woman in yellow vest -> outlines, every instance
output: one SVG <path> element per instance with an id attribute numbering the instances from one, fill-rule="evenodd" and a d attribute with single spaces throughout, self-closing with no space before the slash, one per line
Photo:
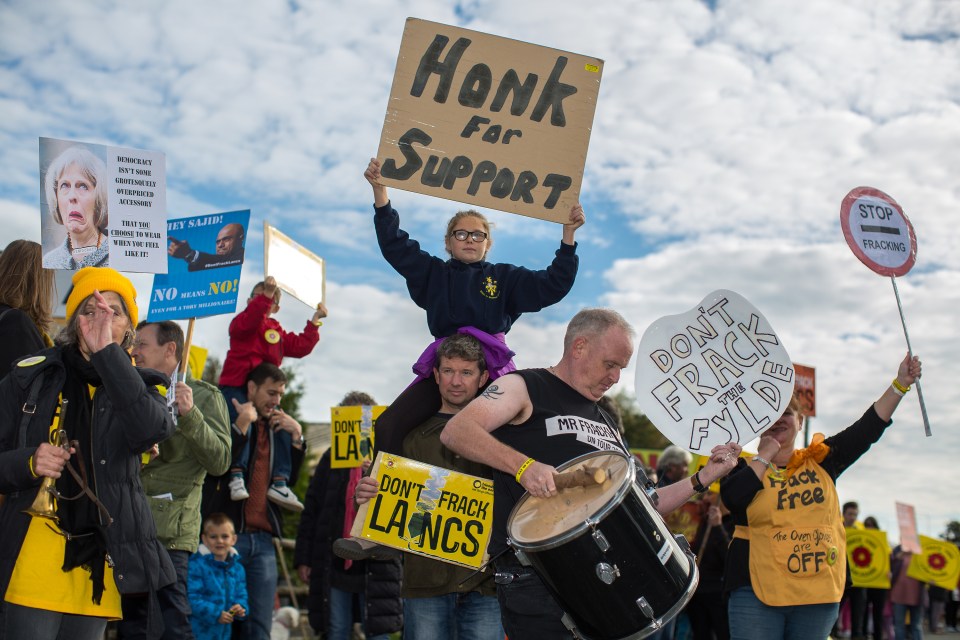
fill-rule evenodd
<path id="1" fill-rule="evenodd" d="M 895 380 L 857 422 L 830 438 L 816 433 L 809 448 L 795 450 L 795 442 L 803 424 L 799 404 L 794 397 L 785 413 L 761 437 L 757 454 L 748 464 L 743 460 L 721 483 L 721 499 L 731 511 L 736 528 L 727 557 L 724 588 L 730 595 L 728 610 L 732 640 L 814 640 L 827 638 L 837 615 L 846 577 L 845 535 L 835 483 L 836 478 L 880 439 L 902 397 L 922 373 L 919 359 L 908 354 L 899 366 Z"/>

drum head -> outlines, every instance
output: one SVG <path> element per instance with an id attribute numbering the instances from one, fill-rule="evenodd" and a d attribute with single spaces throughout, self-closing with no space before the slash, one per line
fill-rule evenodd
<path id="1" fill-rule="evenodd" d="M 557 468 L 561 473 L 588 467 L 605 469 L 608 478 L 603 484 L 563 489 L 555 496 L 544 499 L 525 494 L 515 507 L 508 522 L 508 534 L 511 540 L 519 546 L 549 543 L 568 536 L 575 530 L 585 527 L 588 519 L 601 520 L 604 513 L 621 501 L 623 495 L 633 481 L 634 469 L 632 460 L 621 453 L 609 452 L 595 452 L 575 459 Z"/>

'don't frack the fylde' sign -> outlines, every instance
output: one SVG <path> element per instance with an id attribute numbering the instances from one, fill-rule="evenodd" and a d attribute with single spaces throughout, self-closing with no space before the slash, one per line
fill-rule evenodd
<path id="1" fill-rule="evenodd" d="M 406 190 L 557 222 L 566 222 L 571 208 L 578 200 L 603 66 L 602 60 L 442 24 L 411 18 L 407 19 L 378 152 L 384 184 Z"/>

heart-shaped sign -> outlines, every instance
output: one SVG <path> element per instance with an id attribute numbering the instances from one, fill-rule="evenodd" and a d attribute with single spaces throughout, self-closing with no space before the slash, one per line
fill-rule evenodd
<path id="1" fill-rule="evenodd" d="M 732 441 L 745 445 L 771 426 L 783 414 L 793 394 L 795 375 L 790 357 L 764 315 L 741 295 L 729 290 L 717 290 L 709 294 L 695 307 L 684 313 L 660 318 L 645 331 L 637 351 L 636 394 L 640 409 L 671 442 L 692 452 L 707 455 L 714 446 Z"/>

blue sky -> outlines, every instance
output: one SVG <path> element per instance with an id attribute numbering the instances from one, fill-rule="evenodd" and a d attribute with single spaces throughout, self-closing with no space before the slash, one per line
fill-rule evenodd
<path id="1" fill-rule="evenodd" d="M 8 0 L 0 5 L 0 157 L 7 172 L 0 184 L 0 241 L 40 237 L 37 138 L 42 136 L 164 151 L 167 159 L 167 199 L 170 218 L 250 208 L 252 215 L 243 288 L 262 278 L 262 222 L 267 221 L 326 259 L 330 315 L 315 353 L 299 365 L 307 387 L 306 414 L 317 421 L 351 388 L 365 389 L 386 404 L 409 382 L 409 366 L 428 340 L 424 315 L 407 298 L 403 283 L 381 258 L 374 242 L 370 189 L 361 175 L 378 142 L 405 18 L 414 16 L 602 58 L 605 65 L 581 196 L 589 221 L 578 234 L 581 270 L 571 295 L 551 309 L 520 319 L 509 336 L 521 366 L 549 365 L 558 358 L 564 322 L 582 305 L 612 305 L 642 331 L 658 318 L 687 310 L 714 288 L 736 290 L 763 311 L 794 360 L 817 367 L 820 412 L 812 427 L 832 434 L 859 416 L 891 380 L 906 348 L 890 281 L 863 268 L 844 243 L 839 224 L 840 199 L 854 186 L 871 185 L 895 197 L 915 225 L 919 247 L 916 268 L 898 282 L 913 346 L 925 361 L 924 394 L 935 437 L 924 438 L 915 393 L 904 402 L 889 433 L 839 481 L 841 499 L 859 499 L 861 511 L 894 528 L 894 500 L 916 504 L 920 531 L 935 535 L 960 514 L 951 472 L 960 443 L 957 313 L 960 309 L 960 261 L 956 256 L 960 157 L 960 5 L 930 0 L 779 3 L 674 1 L 559 3 L 542 0 L 288 2 L 167 1 L 75 3 Z M 489 211 L 497 227 L 493 259 L 543 268 L 555 251 L 561 228 L 550 223 Z M 404 226 L 432 252 L 442 252 L 441 232 L 456 203 L 393 190 Z M 195 341 L 224 354 L 228 316 L 199 321 Z M 310 310 L 290 299 L 279 316 L 287 328 L 302 324 Z M 145 309 L 150 277 L 134 276 Z M 633 389 L 632 365 L 620 386 Z"/>

